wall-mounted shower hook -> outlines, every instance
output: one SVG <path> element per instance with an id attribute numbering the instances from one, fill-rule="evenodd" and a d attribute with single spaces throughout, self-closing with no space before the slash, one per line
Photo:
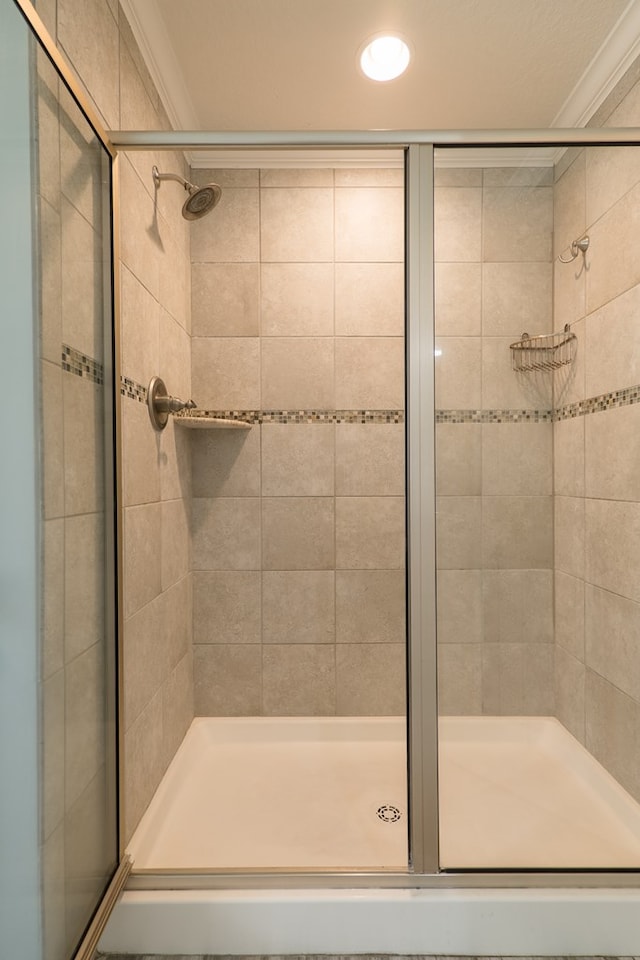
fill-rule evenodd
<path id="1" fill-rule="evenodd" d="M 586 235 L 581 238 L 573 241 L 570 247 L 571 254 L 567 259 L 561 255 L 558 256 L 558 260 L 563 263 L 572 263 L 578 256 L 581 252 L 584 258 L 589 247 L 590 241 L 589 237 Z"/>

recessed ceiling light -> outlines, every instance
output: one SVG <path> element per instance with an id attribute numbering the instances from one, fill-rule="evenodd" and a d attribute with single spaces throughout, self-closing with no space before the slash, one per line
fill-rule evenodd
<path id="1" fill-rule="evenodd" d="M 411 57 L 409 48 L 406 42 L 396 35 L 378 35 L 368 42 L 360 54 L 360 66 L 364 74 L 370 79 L 381 82 L 392 80 L 401 75 L 407 68 Z"/>

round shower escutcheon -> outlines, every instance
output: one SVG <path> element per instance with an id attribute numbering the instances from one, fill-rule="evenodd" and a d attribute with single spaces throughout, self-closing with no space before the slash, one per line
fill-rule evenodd
<path id="1" fill-rule="evenodd" d="M 164 381 L 159 376 L 154 376 L 149 383 L 147 401 L 150 419 L 154 429 L 160 431 L 165 428 L 169 417 L 169 411 L 161 409 L 161 405 L 158 402 L 160 398 L 166 398 L 168 395 Z"/>

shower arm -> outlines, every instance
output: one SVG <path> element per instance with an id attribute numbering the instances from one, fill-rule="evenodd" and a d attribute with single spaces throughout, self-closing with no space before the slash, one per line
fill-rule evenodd
<path id="1" fill-rule="evenodd" d="M 153 181 L 158 189 L 162 180 L 171 180 L 180 183 L 186 191 L 191 193 L 196 188 L 190 182 L 176 174 L 170 173 L 160 173 L 157 166 L 153 166 L 152 171 Z"/>

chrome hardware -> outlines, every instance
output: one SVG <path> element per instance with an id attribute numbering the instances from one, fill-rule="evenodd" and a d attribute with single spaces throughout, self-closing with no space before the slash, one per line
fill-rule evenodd
<path id="1" fill-rule="evenodd" d="M 196 404 L 192 399 L 185 401 L 168 394 L 163 380 L 156 376 L 150 381 L 148 389 L 148 405 L 150 418 L 154 429 L 159 431 L 164 429 L 168 421 L 169 414 L 175 414 L 185 410 L 195 409 Z"/>

